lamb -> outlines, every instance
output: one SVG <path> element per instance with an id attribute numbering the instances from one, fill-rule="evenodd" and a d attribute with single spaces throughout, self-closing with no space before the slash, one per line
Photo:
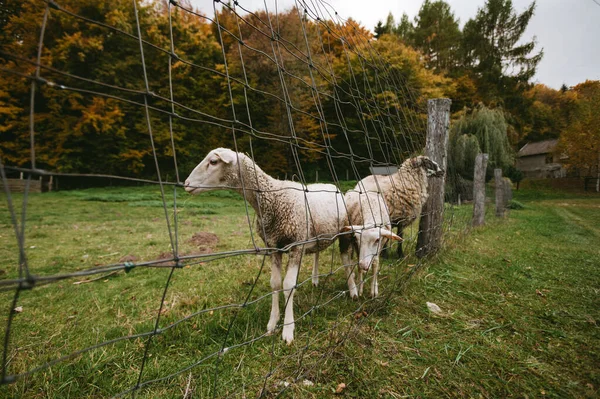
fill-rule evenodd
<path id="1" fill-rule="evenodd" d="M 304 185 L 294 182 L 276 179 L 268 175 L 246 155 L 223 148 L 218 148 L 211 151 L 196 167 L 185 181 L 185 190 L 192 195 L 221 188 L 231 188 L 241 194 L 257 213 L 256 230 L 267 247 L 279 249 L 271 255 L 272 263 L 271 272 L 272 304 L 270 318 L 267 327 L 268 333 L 273 333 L 280 317 L 279 304 L 279 292 L 281 288 L 281 274 L 282 252 L 287 251 L 289 255 L 287 271 L 283 283 L 284 294 L 286 303 L 282 337 L 288 345 L 294 340 L 293 297 L 303 253 L 314 254 L 313 283 L 318 282 L 318 253 L 331 245 L 347 221 L 347 217 L 342 195 L 333 184 L 318 184 Z M 301 245 L 292 244 L 309 241 Z"/>
<path id="2" fill-rule="evenodd" d="M 354 231 L 354 237 L 340 236 L 340 249 L 342 257 L 342 261 L 346 268 L 346 273 L 350 288 L 350 296 L 355 299 L 362 294 L 363 287 L 362 274 L 372 269 L 373 275 L 371 286 L 371 297 L 378 297 L 378 279 L 379 255 L 386 239 L 401 241 L 401 237 L 391 232 L 391 225 L 387 207 L 382 194 L 375 192 L 362 192 L 355 190 L 349 190 L 344 197 L 348 212 L 348 218 L 351 223 L 359 223 L 343 227 L 343 231 Z M 358 291 L 354 278 L 353 265 L 350 260 L 353 246 L 358 242 Z"/>
<path id="3" fill-rule="evenodd" d="M 390 176 L 378 175 L 371 175 L 358 182 L 354 190 L 382 193 L 389 212 L 391 223 L 397 227 L 397 235 L 402 237 L 403 230 L 418 218 L 421 213 L 423 205 L 428 197 L 428 176 L 442 176 L 444 172 L 437 163 L 425 156 L 418 156 L 404 161 L 397 172 Z M 401 243 L 398 243 L 398 254 L 400 258 L 404 257 Z"/>

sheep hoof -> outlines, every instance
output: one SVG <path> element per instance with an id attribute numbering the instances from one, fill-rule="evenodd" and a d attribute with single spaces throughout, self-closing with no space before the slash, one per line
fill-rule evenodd
<path id="1" fill-rule="evenodd" d="M 284 326 L 283 330 L 282 335 L 283 340 L 285 341 L 287 345 L 291 345 L 294 339 L 294 326 L 292 325 L 287 325 L 289 326 Z"/>
<path id="2" fill-rule="evenodd" d="M 267 326 L 267 335 L 271 335 L 275 332 L 277 324 L 277 323 L 275 320 L 274 322 L 270 321 L 269 322 Z"/>
<path id="3" fill-rule="evenodd" d="M 312 285 L 315 287 L 317 287 L 319 282 L 318 278 L 313 278 L 312 281 Z"/>

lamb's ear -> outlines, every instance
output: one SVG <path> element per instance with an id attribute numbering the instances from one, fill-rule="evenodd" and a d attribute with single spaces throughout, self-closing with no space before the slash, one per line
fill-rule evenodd
<path id="1" fill-rule="evenodd" d="M 403 241 L 403 238 L 386 229 L 381 229 L 381 236 L 392 240 L 399 241 Z"/>
<path id="2" fill-rule="evenodd" d="M 235 164 L 237 160 L 237 154 L 234 152 L 229 150 L 225 150 L 223 151 L 219 151 L 215 152 L 215 155 L 221 159 L 224 163 L 229 164 Z"/>
<path id="3" fill-rule="evenodd" d="M 364 229 L 364 226 L 360 225 L 353 225 L 351 226 L 344 226 L 341 231 L 344 232 L 353 231 L 359 233 Z"/>

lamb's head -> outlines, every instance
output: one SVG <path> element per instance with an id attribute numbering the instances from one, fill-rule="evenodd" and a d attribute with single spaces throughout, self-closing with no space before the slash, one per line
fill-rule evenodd
<path id="1" fill-rule="evenodd" d="M 418 156 L 408 160 L 413 168 L 421 168 L 425 171 L 428 176 L 440 177 L 444 175 L 444 172 L 437 163 L 432 160 L 426 156 Z"/>
<path id="2" fill-rule="evenodd" d="M 233 183 L 231 178 L 238 175 L 238 169 L 237 165 L 238 159 L 241 155 L 229 149 L 222 148 L 218 148 L 209 152 L 207 156 L 195 167 L 186 180 L 184 186 L 185 190 L 191 194 L 197 194 L 215 189 L 222 188 Z"/>
<path id="3" fill-rule="evenodd" d="M 354 231 L 355 236 L 358 243 L 359 251 L 358 257 L 359 261 L 359 267 L 365 271 L 369 270 L 373 261 L 380 253 L 384 244 L 387 239 L 402 241 L 403 239 L 386 228 L 380 227 L 373 227 L 361 225 L 353 225 L 351 226 L 345 226 L 342 230 L 343 232 Z"/>

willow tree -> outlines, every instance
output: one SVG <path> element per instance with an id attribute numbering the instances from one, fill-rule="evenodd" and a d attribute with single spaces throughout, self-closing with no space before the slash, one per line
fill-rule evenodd
<path id="1" fill-rule="evenodd" d="M 503 110 L 499 108 L 491 109 L 480 104 L 472 113 L 462 115 L 458 121 L 454 123 L 451 133 L 450 142 L 449 168 L 456 174 L 470 180 L 473 175 L 475 158 L 478 153 L 489 153 L 488 168 L 488 177 L 495 168 L 507 169 L 513 163 L 514 155 L 508 141 L 508 125 L 505 119 Z"/>

